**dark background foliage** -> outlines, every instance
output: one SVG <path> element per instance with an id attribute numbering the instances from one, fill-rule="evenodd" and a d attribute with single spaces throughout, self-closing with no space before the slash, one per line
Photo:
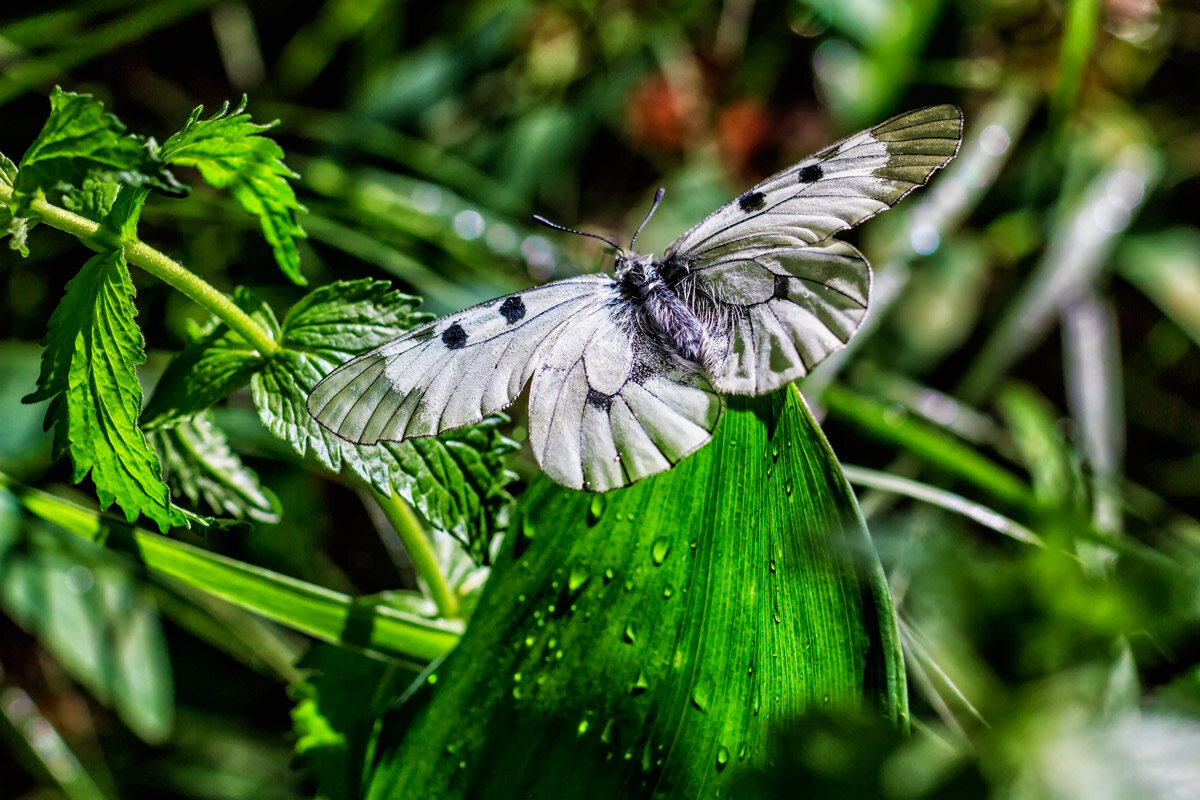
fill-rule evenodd
<path id="1" fill-rule="evenodd" d="M 200 103 L 213 110 L 247 92 L 255 119 L 282 121 L 273 132 L 301 177 L 303 271 L 314 287 L 340 278 L 385 277 L 438 313 L 546 279 L 609 266 L 594 244 L 533 227 L 529 214 L 625 238 L 662 184 L 667 199 L 640 242 L 657 250 L 739 189 L 847 133 L 923 103 L 957 102 L 967 116 L 963 155 L 931 188 L 854 236 L 878 270 L 875 323 L 849 359 L 802 385 L 855 484 L 896 595 L 908 653 L 918 737 L 903 745 L 833 720 L 796 746 L 795 770 L 842 790 L 911 798 L 949 787 L 984 785 L 1034 796 L 1086 796 L 1101 784 L 1151 797 L 1170 768 L 1191 769 L 1200 750 L 1196 556 L 1200 502 L 1200 230 L 1196 230 L 1200 159 L 1195 86 L 1200 66 L 1200 13 L 1188 3 L 1153 0 L 940 0 L 507 3 L 116 1 L 6 5 L 0 13 L 0 152 L 16 158 L 40 130 L 52 86 L 93 93 L 133 131 L 166 139 Z M 102 792 L 119 797 L 295 797 L 313 793 L 313 779 L 291 765 L 293 709 L 305 707 L 289 651 L 264 657 L 266 637 L 245 630 L 246 652 L 223 650 L 167 612 L 165 643 L 143 639 L 131 652 L 172 664 L 175 711 L 133 733 L 63 654 L 74 628 L 53 635 L 0 617 L 0 661 L 9 734 L 37 724 L 48 742 L 61 735 Z M 213 550 L 354 595 L 416 586 L 413 570 L 352 491 L 296 467 L 258 423 L 247 396 L 236 396 L 217 416 L 286 511 L 282 523 L 187 535 Z M 32 231 L 29 258 L 1 251 L 0 469 L 24 481 L 70 495 L 70 464 L 52 461 L 40 410 L 17 402 L 33 388 L 47 320 L 80 263 L 78 244 L 45 226 Z M 228 199 L 180 173 L 195 189 L 187 200 L 147 205 L 139 235 L 226 291 L 243 284 L 279 309 L 304 294 L 282 278 L 255 225 Z M 151 357 L 142 379 L 151 384 L 204 312 L 144 274 L 136 273 L 138 315 Z M 0 755 L 0 795 L 39 796 L 55 760 L 14 747 Z M 195 601 L 185 590 L 146 585 L 116 564 L 90 567 L 133 594 L 109 612 L 108 631 L 148 592 L 163 611 Z M 40 568 L 71 585 L 76 556 L 55 546 L 37 550 Z M 787 772 L 751 782 L 767 795 L 792 784 Z M 1020 523 L 965 521 L 962 505 Z M 857 738 L 864 748 L 842 758 L 814 758 Z M 1048 542 L 1043 550 L 996 535 L 996 528 Z M 534 475 L 529 458 L 514 462 L 524 480 Z M 506 430 L 523 440 L 519 414 Z"/>

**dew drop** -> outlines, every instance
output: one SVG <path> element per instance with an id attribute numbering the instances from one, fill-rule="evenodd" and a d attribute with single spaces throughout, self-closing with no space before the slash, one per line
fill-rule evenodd
<path id="1" fill-rule="evenodd" d="M 614 572 L 611 568 L 604 570 L 603 576 L 603 580 L 605 584 L 611 583 L 614 578 Z"/>
<path id="2" fill-rule="evenodd" d="M 655 565 L 662 565 L 670 552 L 670 540 L 666 537 L 658 537 L 653 542 L 651 548 L 651 554 L 652 560 Z"/>
<path id="3" fill-rule="evenodd" d="M 632 644 L 635 642 L 637 633 L 635 623 L 630 620 L 625 627 L 623 633 L 623 641 L 628 644 Z"/>
<path id="4" fill-rule="evenodd" d="M 739 746 L 737 754 L 739 761 L 743 761 L 746 759 L 748 752 L 748 747 L 746 742 L 742 741 Z"/>
<path id="5" fill-rule="evenodd" d="M 727 765 L 729 761 L 730 755 L 728 748 L 724 745 L 720 745 L 717 750 L 716 759 L 716 767 L 717 771 L 722 771 Z"/>
<path id="6" fill-rule="evenodd" d="M 668 584 L 664 586 L 662 595 L 664 599 L 668 599 L 673 596 L 675 590 L 672 584 Z"/>
<path id="7" fill-rule="evenodd" d="M 592 497 L 590 502 L 588 515 L 589 525 L 594 525 L 600 520 L 604 512 L 606 503 L 603 495 L 597 494 Z"/>
<path id="8" fill-rule="evenodd" d="M 645 693 L 649 689 L 649 684 L 644 672 L 639 671 L 637 678 L 629 687 L 629 691 L 632 696 L 638 696 Z"/>
<path id="9" fill-rule="evenodd" d="M 606 744 L 611 743 L 613 736 L 613 730 L 615 723 L 615 718 L 609 718 L 606 722 L 604 727 L 601 732 L 600 737 L 601 742 Z"/>
<path id="10" fill-rule="evenodd" d="M 436 684 L 438 680 L 438 677 L 436 673 L 430 673 L 426 679 L 427 684 L 432 685 Z"/>
<path id="11" fill-rule="evenodd" d="M 568 589 L 571 593 L 575 593 L 581 590 L 587 584 L 591 577 L 589 573 L 581 567 L 577 567 L 572 570 L 568 580 Z"/>

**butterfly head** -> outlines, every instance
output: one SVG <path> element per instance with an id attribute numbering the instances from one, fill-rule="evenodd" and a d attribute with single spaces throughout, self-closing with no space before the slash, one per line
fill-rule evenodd
<path id="1" fill-rule="evenodd" d="M 653 256 L 647 255 L 619 252 L 615 260 L 615 276 L 618 281 L 625 283 L 643 283 L 650 279 L 653 269 Z"/>

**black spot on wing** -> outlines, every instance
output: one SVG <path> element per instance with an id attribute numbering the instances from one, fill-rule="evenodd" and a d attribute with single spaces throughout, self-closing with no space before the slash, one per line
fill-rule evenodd
<path id="1" fill-rule="evenodd" d="M 762 192 L 752 191 L 739 197 L 737 201 L 740 209 L 744 212 L 748 213 L 762 209 L 765 204 L 765 196 Z"/>
<path id="2" fill-rule="evenodd" d="M 443 331 L 442 336 L 442 341 L 447 348 L 453 350 L 463 348 L 467 341 L 467 334 L 460 324 L 454 323 Z"/>
<path id="3" fill-rule="evenodd" d="M 607 412 L 612 404 L 612 396 L 599 392 L 589 386 L 586 402 L 591 406 L 600 410 Z"/>
<path id="4" fill-rule="evenodd" d="M 774 277 L 774 283 L 773 298 L 780 299 L 787 299 L 789 292 L 789 276 L 776 274 Z"/>
<path id="5" fill-rule="evenodd" d="M 818 164 L 814 163 L 806 166 L 799 171 L 798 178 L 800 183 L 813 183 L 822 178 L 824 173 L 822 167 Z"/>
<path id="6" fill-rule="evenodd" d="M 516 294 L 505 299 L 500 308 L 500 314 L 504 317 L 508 324 L 514 324 L 525 316 L 526 312 L 526 307 L 522 298 Z"/>

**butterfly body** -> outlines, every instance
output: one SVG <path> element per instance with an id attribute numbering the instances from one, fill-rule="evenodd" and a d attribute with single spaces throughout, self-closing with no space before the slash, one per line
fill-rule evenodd
<path id="1" fill-rule="evenodd" d="M 529 441 L 535 457 L 548 475 L 566 486 L 602 492 L 665 470 L 708 442 L 721 414 L 723 394 L 763 394 L 798 379 L 850 339 L 866 315 L 871 285 L 870 266 L 855 248 L 831 237 L 894 205 L 955 156 L 961 137 L 961 113 L 954 106 L 936 106 L 904 114 L 850 137 L 769 178 L 701 221 L 658 257 L 617 250 L 614 275 L 583 275 L 550 283 L 448 315 L 339 366 L 315 387 L 308 400 L 309 413 L 341 438 L 362 444 L 432 435 L 479 420 L 510 405 L 529 383 Z"/>
<path id="2" fill-rule="evenodd" d="M 621 301 L 632 309 L 633 324 L 645 334 L 654 338 L 666 352 L 694 365 L 704 365 L 708 339 L 705 326 L 693 310 L 676 293 L 663 275 L 663 263 L 651 256 L 636 254 L 620 254 L 616 261 L 616 279 Z"/>

